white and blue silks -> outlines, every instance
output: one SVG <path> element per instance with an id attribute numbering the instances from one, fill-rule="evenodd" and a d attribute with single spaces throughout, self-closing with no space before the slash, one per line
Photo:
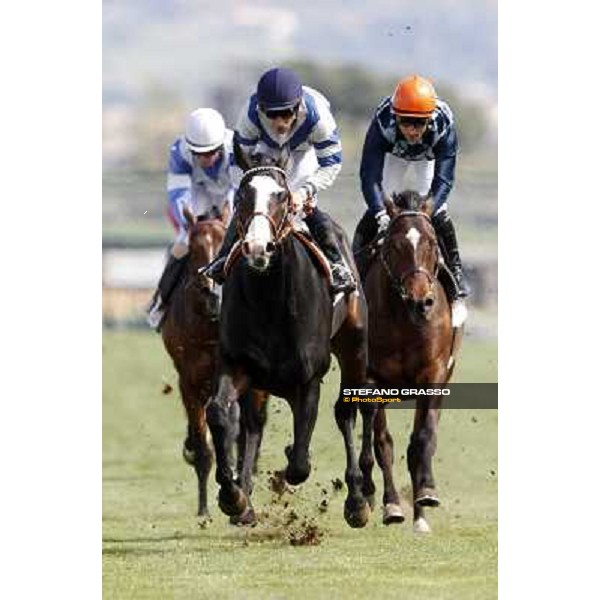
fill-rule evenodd
<path id="1" fill-rule="evenodd" d="M 185 235 L 185 219 L 183 215 L 183 207 L 187 205 L 194 216 L 209 215 L 213 213 L 221 214 L 226 204 L 232 209 L 235 186 L 234 182 L 239 178 L 234 165 L 233 150 L 233 134 L 232 130 L 226 130 L 226 136 L 222 155 L 214 166 L 208 169 L 201 168 L 186 146 L 185 138 L 182 136 L 175 140 L 170 149 L 167 185 L 170 218 L 179 231 L 179 237 Z"/>
<path id="2" fill-rule="evenodd" d="M 282 136 L 277 134 L 268 118 L 260 111 L 256 94 L 252 95 L 242 110 L 236 127 L 235 138 L 246 158 L 256 154 L 265 154 L 276 160 L 283 160 L 284 167 L 288 175 L 288 182 L 292 192 L 305 190 L 312 195 L 331 186 L 341 169 L 342 163 L 342 147 L 336 123 L 330 109 L 330 105 L 323 95 L 309 87 L 303 86 L 303 93 L 295 122 L 290 132 Z"/>

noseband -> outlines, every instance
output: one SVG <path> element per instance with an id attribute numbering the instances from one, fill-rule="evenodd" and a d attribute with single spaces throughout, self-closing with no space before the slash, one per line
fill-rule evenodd
<path id="1" fill-rule="evenodd" d="M 397 276 L 392 271 L 386 257 L 386 253 L 384 249 L 389 238 L 389 233 L 385 238 L 384 246 L 379 255 L 380 261 L 384 269 L 390 280 L 393 289 L 398 293 L 402 300 L 406 302 L 410 298 L 407 289 L 406 291 L 405 283 L 408 278 L 419 273 L 425 275 L 428 280 L 430 286 L 433 291 L 439 268 L 439 261 L 436 261 L 436 266 L 433 274 L 423 267 L 419 266 Z M 388 233 L 395 221 L 404 217 L 420 217 L 426 219 L 430 224 L 431 221 L 428 215 L 420 211 L 403 211 L 393 219 L 388 228 Z"/>
<path id="2" fill-rule="evenodd" d="M 236 222 L 239 238 L 243 240 L 253 219 L 258 216 L 262 216 L 268 220 L 270 226 L 274 244 L 278 244 L 286 236 L 290 229 L 290 226 L 288 218 L 290 206 L 290 198 L 291 196 L 287 181 L 287 175 L 285 171 L 279 167 L 275 166 L 260 166 L 248 170 L 244 174 L 237 189 L 241 189 L 243 185 L 247 184 L 253 176 L 263 174 L 270 175 L 274 172 L 278 172 L 283 176 L 285 188 L 288 198 L 285 207 L 285 211 L 283 216 L 279 223 L 276 223 L 272 217 L 267 213 L 262 211 L 254 211 L 243 223 L 238 214 Z"/>

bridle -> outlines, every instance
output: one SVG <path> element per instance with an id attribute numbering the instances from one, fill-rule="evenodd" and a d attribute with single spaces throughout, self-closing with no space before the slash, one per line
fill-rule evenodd
<path id="1" fill-rule="evenodd" d="M 291 229 L 291 224 L 289 220 L 291 194 L 288 185 L 286 172 L 281 167 L 274 166 L 261 166 L 252 168 L 245 172 L 238 187 L 240 190 L 254 175 L 265 174 L 270 174 L 274 171 L 283 175 L 285 190 L 287 194 L 287 199 L 283 216 L 278 224 L 268 213 L 261 211 L 254 211 L 244 222 L 240 217 L 238 211 L 236 218 L 236 223 L 239 239 L 243 240 L 246 236 L 249 227 L 254 218 L 258 216 L 266 218 L 269 224 L 273 238 L 273 244 L 277 245 L 284 239 Z"/>
<path id="2" fill-rule="evenodd" d="M 394 289 L 405 303 L 409 298 L 409 294 L 405 286 L 406 281 L 415 274 L 424 274 L 428 280 L 432 293 L 434 293 L 437 276 L 439 268 L 439 261 L 436 261 L 435 270 L 433 274 L 420 265 L 397 276 L 391 270 L 386 253 L 386 248 L 391 246 L 393 250 L 393 245 L 387 243 L 389 240 L 389 233 L 392 229 L 393 224 L 398 220 L 405 217 L 420 217 L 425 219 L 431 224 L 431 219 L 426 213 L 419 211 L 403 211 L 394 217 L 388 227 L 388 232 L 386 236 L 380 253 L 379 258 L 384 270 L 389 278 L 393 289 Z"/>

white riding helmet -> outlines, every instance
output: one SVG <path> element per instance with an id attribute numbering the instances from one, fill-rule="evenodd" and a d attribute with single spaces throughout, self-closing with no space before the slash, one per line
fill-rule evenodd
<path id="1" fill-rule="evenodd" d="M 226 129 L 224 120 L 219 112 L 211 108 L 199 108 L 194 111 L 188 116 L 185 129 L 185 138 L 187 147 L 190 151 L 198 153 L 209 152 L 224 144 Z"/>

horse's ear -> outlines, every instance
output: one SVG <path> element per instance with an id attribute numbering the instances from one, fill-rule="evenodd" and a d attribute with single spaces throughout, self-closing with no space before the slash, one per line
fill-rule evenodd
<path id="1" fill-rule="evenodd" d="M 400 211 L 400 210 L 396 203 L 396 194 L 394 193 L 392 198 L 384 192 L 383 195 L 383 199 L 384 205 L 390 218 L 394 218 Z"/>
<path id="2" fill-rule="evenodd" d="M 192 213 L 187 205 L 184 205 L 183 210 L 183 215 L 187 223 L 188 227 L 189 228 L 190 228 L 194 225 L 195 221 L 195 219 Z"/>
<path id="3" fill-rule="evenodd" d="M 421 211 L 425 213 L 429 217 L 433 216 L 434 208 L 434 200 L 432 194 L 426 196 L 423 201 L 421 205 Z"/>
<path id="4" fill-rule="evenodd" d="M 238 141 L 234 139 L 233 146 L 233 150 L 235 162 L 240 169 L 245 172 L 251 168 L 251 166 L 244 154 Z"/>

